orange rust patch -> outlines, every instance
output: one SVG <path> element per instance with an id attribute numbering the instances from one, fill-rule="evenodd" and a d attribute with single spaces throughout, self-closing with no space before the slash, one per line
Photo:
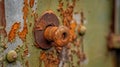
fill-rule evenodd
<path id="1" fill-rule="evenodd" d="M 74 41 L 72 40 L 76 39 L 76 37 L 75 30 L 77 25 L 75 21 L 72 21 L 74 22 L 70 24 L 70 29 L 71 27 L 70 32 L 71 37 L 70 35 L 70 41 Z"/>
<path id="2" fill-rule="evenodd" d="M 41 52 L 40 59 L 44 61 L 45 61 L 45 60 L 47 57 L 45 53 L 46 52 Z"/>
<path id="3" fill-rule="evenodd" d="M 25 22 L 28 14 L 28 10 L 29 10 L 27 5 L 23 7 L 23 16 L 24 14 L 23 18 Z"/>
<path id="4" fill-rule="evenodd" d="M 75 31 L 76 26 L 76 22 L 72 23 L 73 19 L 73 12 L 75 5 L 76 0 L 72 0 L 74 1 L 71 3 L 68 2 L 67 4 L 67 8 L 65 9 L 63 9 L 63 4 L 62 0 L 60 0 L 59 3 L 58 10 L 60 13 L 60 15 L 62 18 L 63 25 L 68 26 L 66 27 L 70 28 L 70 33 L 71 37 L 70 35 L 70 41 L 72 41 L 76 38 L 76 34 L 74 33 Z"/>
<path id="5" fill-rule="evenodd" d="M 28 10 L 29 3 L 28 5 L 28 0 L 24 0 L 23 13 L 24 25 L 23 30 L 22 31 L 18 33 L 19 36 L 24 42 L 26 38 L 26 35 L 28 32 L 26 19 L 27 19 L 29 8 Z"/>
<path id="6" fill-rule="evenodd" d="M 24 0 L 23 13 L 24 17 L 23 15 L 23 18 L 25 22 L 28 14 L 29 9 L 28 8 L 28 0 Z"/>
<path id="7" fill-rule="evenodd" d="M 15 22 L 12 26 L 12 27 L 8 35 L 8 41 L 10 42 L 14 41 L 12 40 L 15 39 L 18 28 L 19 30 L 20 24 L 21 23 Z"/>
<path id="8" fill-rule="evenodd" d="M 32 8 L 34 5 L 34 0 L 30 0 L 29 3 L 30 7 Z"/>
<path id="9" fill-rule="evenodd" d="M 24 23 L 24 26 L 22 31 L 18 33 L 19 36 L 24 42 L 26 38 L 26 34 L 28 33 L 27 23 Z"/>
<path id="10" fill-rule="evenodd" d="M 54 56 L 54 52 L 50 52 L 46 53 L 45 52 L 41 52 L 40 59 L 41 60 L 44 62 L 45 67 L 58 67 L 58 65 L 60 61 L 57 57 L 58 56 Z"/>

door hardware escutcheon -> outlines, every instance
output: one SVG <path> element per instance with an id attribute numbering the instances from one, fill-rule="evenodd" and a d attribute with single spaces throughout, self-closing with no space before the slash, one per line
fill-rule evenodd
<path id="1" fill-rule="evenodd" d="M 59 26 L 59 21 L 57 17 L 53 12 L 54 11 L 48 10 L 50 11 L 46 11 L 42 16 L 37 19 L 35 23 L 33 33 L 34 31 L 35 44 L 36 42 L 35 46 L 36 46 L 43 49 L 48 49 L 52 47 L 52 46 L 56 46 L 61 47 L 65 45 L 69 42 L 69 36 L 70 36 L 69 32 L 69 28 L 68 28 L 65 26 Z"/>

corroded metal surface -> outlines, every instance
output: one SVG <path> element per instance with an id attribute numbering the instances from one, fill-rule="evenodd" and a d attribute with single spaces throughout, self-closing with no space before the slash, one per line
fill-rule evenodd
<path id="1" fill-rule="evenodd" d="M 108 53 L 106 57 L 107 50 L 106 52 L 106 44 L 105 37 L 104 37 L 108 32 L 108 28 L 110 20 L 111 12 L 111 7 L 112 1 L 104 0 L 77 0 L 28 0 L 5 0 L 5 6 L 6 12 L 5 10 L 6 21 L 6 25 L 5 29 L 7 33 L 8 37 L 1 37 L 0 41 L 1 40 L 0 44 L 6 44 L 6 47 L 4 47 L 0 46 L 0 66 L 3 67 L 72 67 L 70 66 L 77 67 L 100 67 L 97 65 L 102 65 L 102 67 L 113 67 L 112 59 L 112 55 L 108 55 Z M 70 30 L 70 34 L 71 36 L 69 44 L 68 44 L 63 47 L 52 47 L 51 49 L 47 50 L 38 49 L 34 46 L 35 42 L 34 38 L 33 29 L 35 24 L 33 23 L 39 21 L 37 18 L 45 11 L 47 11 L 48 10 L 52 10 L 58 18 L 61 24 L 67 26 Z M 14 50 L 17 52 L 18 56 L 15 62 L 10 63 L 6 61 L 6 55 L 10 50 Z M 82 25 L 87 27 L 87 31 L 84 37 L 78 34 L 78 29 L 80 24 L 85 21 L 83 20 L 87 20 L 90 22 L 85 24 L 83 23 Z M 44 24 L 40 24 L 36 30 L 42 31 L 44 29 Z M 17 24 L 16 23 L 20 25 L 17 29 L 13 26 Z M 82 18 L 81 13 L 82 12 L 84 12 L 84 18 Z M 78 17 L 72 17 L 76 14 L 80 16 Z M 77 22 L 76 18 L 80 18 L 81 19 Z M 9 34 L 14 37 L 13 38 L 9 37 Z M 91 48 L 95 48 L 93 49 L 91 51 Z M 13 35 L 12 34 L 14 31 Z"/>

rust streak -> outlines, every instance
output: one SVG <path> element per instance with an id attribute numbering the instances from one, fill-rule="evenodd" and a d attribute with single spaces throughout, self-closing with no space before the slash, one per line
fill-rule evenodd
<path id="1" fill-rule="evenodd" d="M 18 30 L 20 26 L 20 22 L 15 22 L 12 26 L 12 27 L 8 35 L 8 41 L 10 42 L 14 41 L 12 40 L 15 39 L 17 31 Z"/>
<path id="2" fill-rule="evenodd" d="M 30 0 L 29 3 L 30 7 L 32 8 L 34 5 L 34 0 Z"/>
<path id="3" fill-rule="evenodd" d="M 18 33 L 19 36 L 24 42 L 26 38 L 26 34 L 28 33 L 27 23 L 24 23 L 24 26 L 22 31 Z"/>
<path id="4" fill-rule="evenodd" d="M 24 0 L 23 13 L 24 16 L 23 17 L 25 23 L 28 13 L 29 9 L 28 8 L 28 0 Z"/>
<path id="5" fill-rule="evenodd" d="M 29 10 L 28 8 L 29 4 L 28 5 L 28 0 L 24 0 L 23 13 L 24 25 L 23 30 L 22 31 L 18 33 L 19 37 L 24 41 L 25 41 L 26 37 L 27 32 L 28 34 L 27 22 L 26 22 Z"/>
<path id="6" fill-rule="evenodd" d="M 1 0 L 0 3 L 0 35 L 4 35 L 5 38 L 7 35 L 6 31 L 5 30 L 6 25 L 5 14 L 5 13 L 4 0 Z"/>
<path id="7" fill-rule="evenodd" d="M 28 59 L 25 63 L 26 67 L 29 67 L 29 64 Z"/>

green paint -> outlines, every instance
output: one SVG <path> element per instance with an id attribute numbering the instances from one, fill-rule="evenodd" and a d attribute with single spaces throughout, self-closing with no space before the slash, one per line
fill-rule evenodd
<path id="1" fill-rule="evenodd" d="M 113 64 L 113 56 L 109 54 L 108 50 L 107 52 L 106 36 L 108 35 L 110 22 L 112 22 L 112 16 L 111 18 L 112 14 L 113 2 L 112 0 L 76 0 L 77 2 L 76 1 L 76 6 L 74 11 L 77 12 L 83 11 L 85 15 L 87 22 L 86 24 L 85 24 L 87 28 L 87 32 L 85 36 L 84 45 L 85 52 L 87 56 L 88 63 L 82 65 L 82 66 L 87 67 L 111 67 L 115 66 Z M 54 0 L 47 0 L 45 1 L 39 0 L 37 4 L 38 4 L 38 11 L 39 15 L 43 12 L 47 10 L 52 9 L 57 15 L 59 17 L 58 13 L 56 11 L 58 5 L 58 1 L 56 0 L 52 1 Z M 67 2 L 65 1 L 64 1 L 65 3 Z M 74 63 L 76 63 L 75 61 Z"/>
<path id="2" fill-rule="evenodd" d="M 106 37 L 109 31 L 109 27 L 111 20 L 111 16 L 112 16 L 111 12 L 112 6 L 112 0 L 109 1 L 107 0 L 77 0 L 75 8 L 75 10 L 73 11 L 78 12 L 83 11 L 85 15 L 87 22 L 86 24 L 85 24 L 87 28 L 87 32 L 85 36 L 84 45 L 86 47 L 84 47 L 87 58 L 88 63 L 84 64 L 84 63 L 80 66 L 83 67 L 81 66 L 85 67 L 113 67 L 113 61 L 112 63 L 113 56 L 108 53 L 106 45 Z M 29 32 L 27 36 L 27 43 L 29 43 L 29 47 L 30 57 L 28 58 L 30 67 L 38 67 L 40 62 L 42 61 L 39 61 L 39 57 L 41 49 L 36 48 L 33 44 L 34 44 L 34 39 L 32 33 L 32 28 L 33 27 L 29 28 Z M 37 11 L 36 11 L 39 16 L 41 16 L 43 12 L 49 10 L 53 10 L 58 17 L 60 18 L 59 13 L 57 11 L 58 5 L 58 1 L 56 0 L 45 0 L 47 1 L 42 0 L 38 0 L 37 5 Z M 74 60 L 73 62 L 75 66 L 77 66 L 76 62 L 77 58 L 76 55 L 72 55 L 74 56 Z M 30 18 L 29 17 L 29 21 L 32 22 L 32 26 L 34 23 L 33 18 Z M 43 64 L 42 62 L 42 67 L 44 67 Z M 67 66 L 70 64 L 66 64 Z M 65 3 L 67 2 L 65 1 L 64 1 Z M 30 17 L 30 15 L 28 16 Z"/>
<path id="3" fill-rule="evenodd" d="M 74 11 L 75 12 L 79 12 L 83 11 L 85 15 L 87 22 L 85 25 L 87 28 L 87 32 L 84 39 L 84 47 L 85 53 L 87 57 L 86 61 L 88 62 L 86 63 L 82 63 L 80 67 L 114 67 L 113 61 L 114 57 L 114 55 L 110 54 L 107 49 L 107 44 L 106 37 L 108 34 L 109 30 L 109 26 L 112 21 L 112 16 L 113 0 L 76 0 L 76 5 Z M 28 23 L 27 22 L 28 28 L 28 33 L 26 38 L 26 42 L 23 43 L 23 45 L 27 44 L 28 45 L 29 55 L 30 53 L 29 57 L 24 58 L 24 60 L 21 59 L 21 54 L 23 53 L 23 49 L 26 47 L 24 45 L 20 50 L 19 55 L 17 60 L 23 63 L 22 65 L 24 66 L 24 61 L 27 60 L 29 61 L 29 66 L 32 67 L 40 67 L 38 66 L 44 67 L 44 64 L 41 60 L 40 62 L 40 57 L 39 59 L 41 49 L 35 47 L 34 44 L 35 44 L 34 39 L 33 33 L 34 19 L 30 14 L 32 13 L 32 10 L 29 8 Z M 58 4 L 59 4 L 57 0 L 38 0 L 37 5 L 37 10 L 36 12 L 38 15 L 40 17 L 44 11 L 51 10 L 53 10 L 58 17 L 61 23 L 61 19 L 58 12 L 57 13 Z M 72 62 L 74 63 L 76 67 L 79 67 L 76 62 L 77 58 L 78 59 L 76 55 L 74 53 L 73 57 L 74 61 Z M 69 66 L 71 67 L 70 62 L 68 62 L 64 65 L 67 67 Z M 66 5 L 67 1 L 71 1 L 69 0 L 65 0 L 64 2 Z M 5 65 L 7 64 L 4 61 Z M 31 23 L 31 27 L 29 26 Z M 66 7 L 65 5 L 64 8 Z M 1 37 L 0 39 L 1 41 Z"/>

